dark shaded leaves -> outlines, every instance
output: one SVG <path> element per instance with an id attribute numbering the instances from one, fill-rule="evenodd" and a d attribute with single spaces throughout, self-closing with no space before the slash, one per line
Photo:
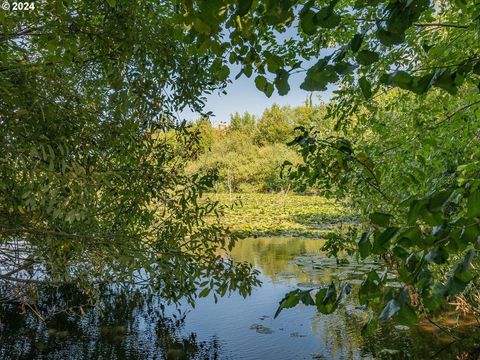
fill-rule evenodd
<path id="1" fill-rule="evenodd" d="M 315 297 L 315 301 L 318 311 L 324 314 L 329 314 L 335 311 L 337 303 L 337 298 L 335 286 L 332 282 L 329 287 L 320 289 L 317 293 Z"/>
<path id="2" fill-rule="evenodd" d="M 370 230 L 369 232 L 365 232 L 362 234 L 360 239 L 358 243 L 359 252 L 362 259 L 363 259 L 369 256 L 372 250 L 372 245 L 369 239 L 371 234 Z"/>
<path id="3" fill-rule="evenodd" d="M 362 50 L 357 53 L 356 59 L 359 64 L 366 66 L 370 65 L 378 61 L 379 59 L 379 54 L 376 52 L 369 50 Z"/>
<path id="4" fill-rule="evenodd" d="M 338 80 L 338 76 L 335 71 L 334 67 L 331 65 L 324 65 L 324 58 L 315 65 L 307 71 L 307 75 L 304 81 L 300 86 L 303 90 L 312 91 L 322 91 L 326 90 L 329 83 L 334 83 Z"/>
<path id="5" fill-rule="evenodd" d="M 390 225 L 390 221 L 392 217 L 392 215 L 384 213 L 376 212 L 373 213 L 369 215 L 370 221 L 373 224 L 383 227 L 387 227 Z"/>
<path id="6" fill-rule="evenodd" d="M 351 40 L 350 43 L 350 48 L 354 54 L 355 53 L 360 49 L 360 48 L 363 41 L 363 36 L 360 34 L 355 34 Z"/>
<path id="7" fill-rule="evenodd" d="M 469 195 L 467 203 L 467 213 L 469 217 L 480 217 L 480 193 L 477 189 L 477 191 L 474 191 Z"/>
<path id="8" fill-rule="evenodd" d="M 370 82 L 365 78 L 367 77 L 363 77 L 359 79 L 359 85 L 362 92 L 362 93 L 367 100 L 371 98 L 372 96 L 372 91 Z"/>
<path id="9" fill-rule="evenodd" d="M 254 0 L 238 0 L 238 2 L 237 15 L 242 16 L 246 15 L 249 11 L 252 5 L 253 1 Z"/>
<path id="10" fill-rule="evenodd" d="M 275 85 L 280 95 L 285 95 L 289 92 L 290 88 L 288 81 L 289 77 L 290 74 L 286 70 L 282 69 L 277 72 L 277 75 L 275 79 Z"/>

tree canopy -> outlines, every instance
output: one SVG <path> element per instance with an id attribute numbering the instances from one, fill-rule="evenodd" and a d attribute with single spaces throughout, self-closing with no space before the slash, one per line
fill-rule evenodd
<path id="1" fill-rule="evenodd" d="M 193 296 L 196 286 L 216 289 L 219 294 L 239 287 L 245 294 L 254 281 L 250 267 L 229 264 L 215 256 L 214 247 L 226 246 L 225 229 L 203 220 L 205 215 L 215 214 L 217 205 L 199 202 L 200 195 L 209 188 L 216 174 L 188 176 L 178 169 L 195 153 L 197 138 L 173 120 L 177 111 L 188 106 L 201 113 L 205 94 L 224 90 L 230 72 L 229 63 L 242 68 L 238 76 L 252 77 L 257 88 L 269 97 L 276 90 L 281 96 L 290 92 L 289 77 L 294 73 L 304 73 L 301 89 L 321 92 L 333 83 L 336 95 L 328 107 L 326 117 L 335 121 L 335 135 L 300 126 L 291 145 L 298 149 L 304 163 L 290 169 L 290 176 L 321 188 L 327 195 L 349 197 L 365 216 L 352 239 L 332 235 L 329 248 L 352 252 L 361 257 L 375 256 L 396 272 L 403 288 L 383 288 L 385 276 L 372 271 L 363 283 L 359 295 L 361 302 L 377 308 L 380 320 L 395 317 L 407 323 L 415 321 L 416 313 L 438 311 L 449 298 L 477 290 L 477 259 L 480 211 L 478 134 L 480 65 L 479 50 L 480 5 L 473 1 L 383 0 L 370 1 L 354 0 L 306 1 L 284 0 L 144 1 L 110 0 L 106 2 L 51 1 L 32 12 L 1 12 L 0 100 L 2 156 L 0 170 L 2 255 L 10 262 L 12 249 L 22 251 L 21 259 L 14 258 L 2 274 L 2 281 L 21 281 L 16 275 L 36 265 L 54 281 L 71 281 L 87 274 L 89 281 L 119 274 L 134 277 L 139 266 L 147 269 L 149 280 L 165 295 L 175 299 L 182 295 Z M 327 313 L 333 311 L 340 298 L 333 284 L 312 298 L 309 292 L 289 292 L 279 308 L 290 307 L 301 301 Z M 212 275 L 212 282 L 200 284 L 200 278 Z"/>
<path id="2" fill-rule="evenodd" d="M 360 302 L 379 307 L 379 319 L 395 317 L 407 323 L 416 321 L 416 311 L 426 313 L 438 310 L 452 297 L 478 291 L 476 258 L 480 231 L 478 210 L 480 206 L 478 160 L 478 135 L 480 62 L 479 49 L 480 6 L 473 1 L 430 1 L 426 0 L 372 1 L 287 1 L 185 2 L 183 16 L 200 48 L 221 55 L 231 63 L 241 65 L 239 76 L 253 77 L 256 87 L 270 97 L 275 90 L 282 96 L 290 91 L 289 78 L 293 73 L 304 73 L 301 88 L 308 91 L 324 91 L 330 83 L 336 85 L 335 97 L 329 106 L 327 116 L 336 120 L 335 136 L 323 136 L 314 129 L 302 127 L 291 145 L 298 147 L 305 163 L 291 169 L 291 177 L 304 179 L 306 185 L 316 185 L 332 196 L 349 196 L 365 215 L 364 222 L 356 229 L 359 233 L 351 239 L 332 236 L 327 247 L 336 256 L 341 249 L 362 257 L 374 256 L 382 260 L 388 268 L 395 271 L 403 286 L 400 290 L 384 288 L 385 276 L 373 271 L 363 283 L 360 292 Z M 320 312 L 332 312 L 341 298 L 333 284 L 327 289 L 322 289 L 313 300 L 309 291 L 297 291 L 287 294 L 279 309 L 300 303 L 315 304 Z"/>
<path id="3" fill-rule="evenodd" d="M 211 188 L 215 173 L 184 175 L 183 166 L 198 152 L 198 136 L 175 117 L 176 112 L 186 107 L 202 112 L 203 94 L 224 87 L 225 76 L 218 76 L 213 57 L 199 55 L 197 49 L 189 42 L 183 26 L 175 20 L 174 4 L 143 1 L 74 2 L 52 1 L 39 6 L 33 11 L 1 12 L 0 60 L 0 139 L 2 152 L 0 167 L 0 242 L 2 298 L 34 304 L 43 302 L 42 291 L 51 287 L 70 288 L 72 284 L 93 303 L 99 284 L 143 285 L 169 300 L 178 301 L 182 296 L 191 301 L 199 294 L 204 297 L 211 289 L 222 295 L 237 288 L 244 296 L 257 281 L 250 266 L 246 264 L 235 264 L 217 255 L 217 249 L 232 247 L 234 239 L 215 219 L 222 211 L 217 203 L 205 201 L 201 195 Z"/>

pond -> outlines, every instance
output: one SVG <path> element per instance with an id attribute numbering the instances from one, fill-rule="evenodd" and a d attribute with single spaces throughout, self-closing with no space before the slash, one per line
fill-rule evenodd
<path id="1" fill-rule="evenodd" d="M 384 322 L 373 336 L 363 338 L 359 332 L 368 314 L 350 298 L 346 299 L 335 313 L 328 315 L 318 314 L 314 307 L 298 306 L 292 309 L 285 309 L 275 320 L 273 316 L 279 302 L 286 292 L 299 287 L 307 289 L 329 284 L 332 280 L 347 281 L 352 284 L 354 291 L 364 273 L 377 265 L 372 262 L 361 264 L 352 261 L 339 265 L 321 254 L 322 240 L 294 238 L 253 238 L 239 241 L 231 255 L 235 260 L 249 261 L 260 271 L 261 287 L 254 289 L 251 296 L 245 299 L 236 294 L 224 297 L 216 303 L 212 297 L 200 298 L 194 308 L 184 305 L 177 309 L 172 306 L 166 308 L 167 318 L 158 313 L 158 301 L 143 302 L 140 298 L 113 297 L 102 314 L 92 311 L 88 312 L 83 319 L 61 316 L 44 324 L 32 317 L 9 313 L 2 314 L 0 337 L 0 359 L 262 359 L 416 359 L 450 359 L 461 353 L 461 346 L 433 326 L 422 324 L 411 328 Z M 397 286 L 392 280 L 389 286 Z"/>

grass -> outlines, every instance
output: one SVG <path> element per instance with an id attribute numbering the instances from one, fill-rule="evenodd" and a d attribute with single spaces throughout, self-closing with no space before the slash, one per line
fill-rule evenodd
<path id="1" fill-rule="evenodd" d="M 355 220 L 352 212 L 340 202 L 317 196 L 290 194 L 279 194 L 243 193 L 241 194 L 210 194 L 211 198 L 229 206 L 226 210 L 223 222 L 233 231 L 243 237 L 280 236 L 299 236 L 313 238 L 320 238 L 334 227 L 347 223 L 351 223 Z"/>

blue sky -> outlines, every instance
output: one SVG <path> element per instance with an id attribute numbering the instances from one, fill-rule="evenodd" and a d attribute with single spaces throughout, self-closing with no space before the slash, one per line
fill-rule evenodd
<path id="1" fill-rule="evenodd" d="M 289 79 L 289 83 L 291 89 L 287 95 L 283 96 L 278 95 L 276 88 L 270 99 L 256 88 L 254 81 L 255 75 L 254 73 L 250 79 L 243 75 L 235 81 L 235 77 L 239 72 L 241 68 L 238 64 L 230 67 L 230 80 L 232 81 L 226 89 L 227 95 L 218 94 L 216 93 L 207 96 L 206 111 L 212 111 L 215 116 L 211 118 L 213 124 L 230 121 L 230 115 L 236 112 L 241 113 L 248 112 L 257 116 L 261 115 L 265 109 L 271 107 L 273 104 L 294 106 L 303 104 L 308 96 L 313 93 L 300 89 L 300 85 L 303 81 L 305 76 L 304 72 L 291 75 Z M 298 17 L 296 16 L 296 20 L 282 33 L 276 32 L 275 35 L 277 43 L 280 44 L 288 40 L 298 40 Z M 313 103 L 327 102 L 332 97 L 332 92 L 337 86 L 330 84 L 325 92 L 314 92 L 312 96 Z M 308 68 L 314 64 L 318 59 L 330 53 L 334 49 L 321 49 L 319 58 L 306 61 L 301 58 L 297 59 L 303 61 L 302 68 Z M 180 115 L 182 118 L 190 121 L 198 119 L 199 115 L 190 111 L 183 111 Z M 273 80 L 274 75 L 270 74 L 270 80 Z M 294 12 L 297 16 L 298 9 Z"/>
<path id="2" fill-rule="evenodd" d="M 221 122 L 229 122 L 230 118 L 230 114 L 237 112 L 242 113 L 247 111 L 252 114 L 260 117 L 264 110 L 274 104 L 295 106 L 305 103 L 307 96 L 311 93 L 300 89 L 300 85 L 306 73 L 293 74 L 290 78 L 290 84 L 291 90 L 287 95 L 281 96 L 275 91 L 270 98 L 267 97 L 255 87 L 254 76 L 248 78 L 243 75 L 237 80 L 234 79 L 239 70 L 232 67 L 230 77 L 233 82 L 227 86 L 227 95 L 224 95 L 215 93 L 207 96 L 206 110 L 211 111 L 216 115 L 211 118 L 212 123 L 217 124 Z M 326 92 L 314 92 L 312 98 L 314 103 L 324 102 L 328 101 L 331 96 L 333 87 L 330 87 Z M 185 111 L 180 115 L 187 120 L 194 120 L 198 118 L 198 114 L 193 113 L 190 111 Z"/>
<path id="3" fill-rule="evenodd" d="M 230 65 L 230 80 L 232 81 L 226 89 L 227 95 L 215 93 L 208 96 L 205 111 L 212 111 L 215 116 L 211 118 L 213 124 L 230 121 L 230 115 L 236 112 L 241 113 L 248 112 L 257 116 L 261 115 L 265 109 L 270 107 L 274 104 L 283 105 L 290 105 L 294 106 L 304 104 L 307 97 L 312 93 L 300 89 L 300 85 L 303 81 L 305 76 L 304 72 L 291 75 L 289 79 L 289 83 L 291 89 L 287 95 L 283 96 L 278 95 L 276 89 L 270 98 L 256 88 L 254 81 L 255 75 L 254 73 L 250 79 L 243 75 L 235 81 L 235 77 L 239 72 L 241 68 L 239 65 Z M 276 39 L 279 44 L 290 39 L 298 40 L 298 22 L 296 19 L 284 33 L 276 33 Z M 312 96 L 313 103 L 326 102 L 331 98 L 335 85 L 329 85 L 326 91 L 322 92 L 314 92 Z M 190 121 L 198 119 L 199 115 L 190 111 L 184 111 L 179 115 L 183 118 Z M 312 59 L 308 61 L 298 58 L 303 61 L 302 67 L 308 68 L 314 64 L 318 59 Z M 323 49 L 319 55 L 324 56 L 331 51 L 327 49 Z M 273 80 L 274 75 L 270 74 L 270 80 Z"/>

